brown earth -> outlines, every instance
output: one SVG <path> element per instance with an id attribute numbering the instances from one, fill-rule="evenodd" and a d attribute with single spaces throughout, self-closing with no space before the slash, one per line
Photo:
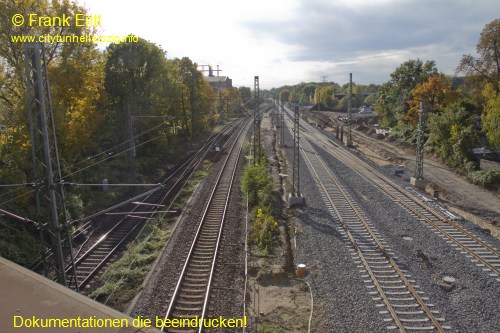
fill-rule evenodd
<path id="1" fill-rule="evenodd" d="M 265 113 L 262 119 L 261 126 L 261 142 L 269 162 L 269 172 L 273 177 L 275 193 L 280 193 L 275 196 L 273 204 L 274 210 L 273 215 L 279 222 L 279 233 L 268 256 L 259 256 L 254 248 L 249 265 L 249 277 L 247 298 L 249 298 L 248 313 L 252 318 L 250 332 L 273 333 L 287 332 L 304 333 L 308 332 L 309 319 L 311 312 L 311 294 L 307 284 L 295 275 L 290 240 L 287 217 L 289 212 L 285 209 L 282 187 L 282 181 L 278 174 L 282 173 L 281 168 L 282 159 L 279 159 L 274 149 L 275 138 L 270 119 L 269 113 Z"/>

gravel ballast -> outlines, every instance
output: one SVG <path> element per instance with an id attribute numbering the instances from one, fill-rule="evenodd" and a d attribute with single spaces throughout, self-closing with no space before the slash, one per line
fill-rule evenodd
<path id="1" fill-rule="evenodd" d="M 358 203 L 375 227 L 397 256 L 400 267 L 406 269 L 434 305 L 433 310 L 438 310 L 452 332 L 495 332 L 500 331 L 499 301 L 500 297 L 500 284 L 469 259 L 449 245 L 422 222 L 418 221 L 402 208 L 348 167 L 316 147 L 332 172 Z M 347 250 L 346 244 L 338 232 L 338 224 L 330 215 L 305 163 L 301 159 L 301 191 L 306 199 L 306 207 L 295 210 L 300 221 L 297 232 L 296 264 L 304 263 L 311 267 L 308 278 L 316 295 L 326 303 L 324 327 L 328 332 L 384 332 L 387 326 L 371 298 L 362 279 L 359 270 Z M 499 241 L 466 222 L 460 222 L 470 229 L 498 249 Z M 293 149 L 289 148 L 284 150 L 288 162 L 292 160 Z M 291 144 L 293 140 L 288 132 L 287 142 Z M 389 170 L 377 169 L 389 176 Z"/>

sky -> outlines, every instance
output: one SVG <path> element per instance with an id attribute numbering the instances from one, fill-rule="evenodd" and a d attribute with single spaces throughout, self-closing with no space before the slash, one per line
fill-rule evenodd
<path id="1" fill-rule="evenodd" d="M 232 0 L 167 0 L 163 1 L 143 0 L 78 0 L 80 4 L 88 8 L 90 14 L 101 15 L 102 35 L 127 35 L 131 33 L 161 46 L 167 53 L 168 58 L 187 56 L 199 65 L 219 66 L 221 75 L 229 76 L 233 81 L 233 86 L 253 87 L 254 76 L 258 75 L 261 90 L 304 82 L 333 81 L 342 84 L 347 83 L 351 72 L 354 82 L 361 84 L 380 84 L 388 81 L 392 72 L 404 62 L 411 59 L 434 60 L 440 72 L 453 75 L 463 54 L 476 55 L 476 47 L 482 30 L 486 24 L 500 17 L 500 1 L 496 0 L 254 0 L 250 1 Z"/>

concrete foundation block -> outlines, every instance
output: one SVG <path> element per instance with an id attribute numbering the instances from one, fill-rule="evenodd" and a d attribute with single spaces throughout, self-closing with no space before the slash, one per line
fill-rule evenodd
<path id="1" fill-rule="evenodd" d="M 303 195 L 297 196 L 292 196 L 292 194 L 289 194 L 289 207 L 298 206 L 302 206 L 305 204 L 305 200 Z"/>
<path id="2" fill-rule="evenodd" d="M 413 186 L 418 188 L 422 190 L 425 190 L 427 183 L 427 181 L 423 179 L 418 179 L 414 177 L 411 177 L 410 180 L 410 184 Z"/>

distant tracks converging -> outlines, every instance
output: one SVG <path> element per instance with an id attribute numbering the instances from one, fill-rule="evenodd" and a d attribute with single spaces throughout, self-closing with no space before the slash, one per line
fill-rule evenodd
<path id="1" fill-rule="evenodd" d="M 184 264 L 171 298 L 164 319 L 181 318 L 197 319 L 202 322 L 206 315 L 215 266 L 223 229 L 236 170 L 241 154 L 245 137 L 251 123 L 247 121 L 241 128 L 239 132 L 234 134 L 233 142 L 223 166 L 216 179 L 216 183 L 209 197 L 191 246 L 185 258 Z M 202 332 L 203 326 L 195 330 L 191 328 L 177 328 L 174 332 Z M 173 332 L 169 327 L 162 327 L 162 331 Z"/>

